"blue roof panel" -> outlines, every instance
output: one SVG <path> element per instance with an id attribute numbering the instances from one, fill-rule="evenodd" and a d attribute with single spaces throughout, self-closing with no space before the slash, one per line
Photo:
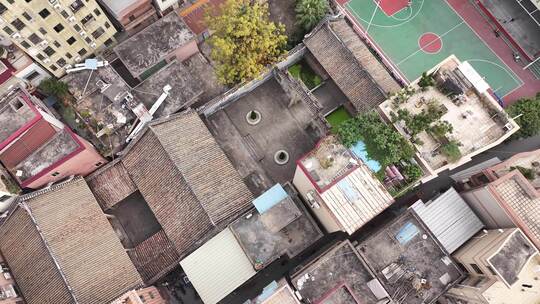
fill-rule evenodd
<path id="1" fill-rule="evenodd" d="M 289 196 L 280 184 L 276 184 L 271 188 L 255 199 L 253 200 L 253 204 L 259 213 L 261 214 L 265 212 Z"/>

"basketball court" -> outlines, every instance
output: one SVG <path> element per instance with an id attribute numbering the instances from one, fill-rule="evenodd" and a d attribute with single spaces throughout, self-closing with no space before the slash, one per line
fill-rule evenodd
<path id="1" fill-rule="evenodd" d="M 360 29 L 375 46 L 382 55 L 388 59 L 393 67 L 405 81 L 411 82 L 420 77 L 423 72 L 428 70 L 452 54 L 456 55 L 461 61 L 468 61 L 486 80 L 497 95 L 503 97 L 522 85 L 522 81 L 489 47 L 464 21 L 445 0 L 350 0 L 340 4 L 349 17 L 356 22 Z"/>

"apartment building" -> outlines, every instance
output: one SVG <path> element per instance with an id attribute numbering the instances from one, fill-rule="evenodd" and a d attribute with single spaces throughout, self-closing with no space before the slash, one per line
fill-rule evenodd
<path id="1" fill-rule="evenodd" d="M 45 1 L 17 0 L 5 0 L 0 3 L 0 34 L 7 37 L 55 76 L 59 77 L 65 74 L 65 67 L 80 61 L 105 46 L 111 45 L 114 41 L 113 35 L 117 32 L 95 0 L 86 1 L 78 0 L 49 0 Z"/>

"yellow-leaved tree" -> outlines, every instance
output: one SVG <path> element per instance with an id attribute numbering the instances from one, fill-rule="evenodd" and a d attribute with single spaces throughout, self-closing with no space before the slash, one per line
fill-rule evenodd
<path id="1" fill-rule="evenodd" d="M 213 12 L 207 15 L 206 21 L 212 34 L 209 42 L 212 48 L 211 57 L 217 63 L 216 70 L 219 81 L 228 85 L 232 85 L 254 79 L 268 66 L 278 61 L 285 53 L 287 38 L 284 34 L 286 28 L 281 24 L 276 24 L 269 19 L 268 5 L 259 1 L 239 0 L 228 0 L 219 7 L 219 12 Z"/>

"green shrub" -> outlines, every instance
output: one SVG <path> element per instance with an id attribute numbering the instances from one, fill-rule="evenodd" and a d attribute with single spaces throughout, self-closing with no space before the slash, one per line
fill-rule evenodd
<path id="1" fill-rule="evenodd" d="M 515 117 L 521 115 L 515 119 L 516 123 L 520 126 L 520 130 L 513 135 L 514 138 L 524 138 L 528 137 L 533 136 L 540 133 L 540 91 L 535 98 L 527 99 L 522 99 L 513 104 L 506 109 L 510 116 Z"/>
<path id="2" fill-rule="evenodd" d="M 536 176 L 536 174 L 534 170 L 530 168 L 526 168 L 521 166 L 516 166 L 509 169 L 515 170 L 516 169 L 521 172 L 522 175 L 529 180 L 534 180 Z"/>
<path id="3" fill-rule="evenodd" d="M 441 147 L 441 151 L 448 159 L 451 163 L 458 161 L 461 157 L 462 156 L 459 148 L 459 144 L 455 141 L 450 141 L 449 143 L 445 144 Z"/>
<path id="4" fill-rule="evenodd" d="M 327 0 L 298 0 L 295 10 L 296 14 L 296 23 L 306 32 L 310 31 L 319 23 L 329 10 L 329 5 Z"/>

